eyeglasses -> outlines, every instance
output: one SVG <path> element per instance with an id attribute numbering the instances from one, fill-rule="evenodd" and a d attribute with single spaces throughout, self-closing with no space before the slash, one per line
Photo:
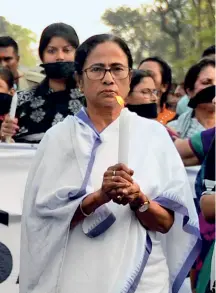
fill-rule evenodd
<path id="1" fill-rule="evenodd" d="M 139 93 L 143 95 L 143 96 L 147 96 L 151 98 L 154 96 L 152 95 L 157 96 L 159 95 L 159 91 L 155 89 L 151 89 L 145 88 L 147 89 L 143 89 L 142 91 L 134 91 L 131 93 Z"/>
<path id="2" fill-rule="evenodd" d="M 113 78 L 113 79 L 120 80 L 126 79 L 129 76 L 130 68 L 124 66 L 119 66 L 113 66 L 107 69 L 101 66 L 92 66 L 82 71 L 85 72 L 89 80 L 102 80 L 105 76 L 107 72 L 109 72 Z"/>

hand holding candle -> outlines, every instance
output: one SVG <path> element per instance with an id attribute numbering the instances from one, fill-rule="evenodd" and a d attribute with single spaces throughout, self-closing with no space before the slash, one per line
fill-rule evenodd
<path id="1" fill-rule="evenodd" d="M 17 93 L 15 93 L 12 99 L 10 110 L 9 115 L 10 119 L 14 119 L 15 117 L 17 105 L 18 99 Z M 12 138 L 9 136 L 7 136 L 5 140 L 8 144 L 9 143 L 13 142 Z"/>

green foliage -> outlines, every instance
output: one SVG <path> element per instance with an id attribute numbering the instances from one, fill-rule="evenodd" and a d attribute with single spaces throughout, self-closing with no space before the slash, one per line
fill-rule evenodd
<path id="1" fill-rule="evenodd" d="M 160 56 L 168 62 L 172 66 L 174 79 L 179 82 L 183 80 L 185 73 L 192 64 L 200 59 L 204 49 L 215 43 L 215 31 L 214 0 L 158 0 L 152 5 L 143 5 L 137 9 L 133 9 L 123 6 L 115 10 L 108 9 L 102 17 L 102 21 L 111 28 L 113 34 L 120 36 L 127 42 L 132 52 L 135 62 L 135 67 L 144 57 L 156 55 Z"/>
<path id="2" fill-rule="evenodd" d="M 34 54 L 32 48 L 31 50 L 31 45 L 36 42 L 36 35 L 30 30 L 19 25 L 13 24 L 8 22 L 5 18 L 0 16 L 0 34 L 1 36 L 6 35 L 11 36 L 18 43 L 20 55 L 20 64 L 27 67 L 34 67 L 36 64 L 36 57 Z"/>

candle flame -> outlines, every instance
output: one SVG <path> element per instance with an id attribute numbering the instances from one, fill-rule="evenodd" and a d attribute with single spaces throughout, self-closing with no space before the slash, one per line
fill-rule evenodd
<path id="1" fill-rule="evenodd" d="M 121 107 L 124 107 L 124 101 L 122 97 L 120 96 L 116 96 L 116 99 L 118 103 Z"/>

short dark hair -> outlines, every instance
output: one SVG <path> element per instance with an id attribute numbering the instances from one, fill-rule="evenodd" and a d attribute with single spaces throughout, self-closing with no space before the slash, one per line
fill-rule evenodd
<path id="1" fill-rule="evenodd" d="M 0 49 L 1 47 L 5 48 L 9 47 L 13 47 L 14 50 L 17 55 L 19 55 L 19 51 L 17 42 L 12 38 L 9 36 L 1 36 L 0 39 Z"/>
<path id="2" fill-rule="evenodd" d="M 195 84 L 200 73 L 205 67 L 210 66 L 215 67 L 215 60 L 214 58 L 206 57 L 202 59 L 198 62 L 199 63 L 194 64 L 188 71 L 185 77 L 184 85 L 184 89 L 187 94 L 189 89 L 191 91 L 194 90 Z"/>
<path id="3" fill-rule="evenodd" d="M 131 53 L 129 48 L 125 42 L 120 38 L 116 36 L 109 34 L 98 34 L 100 35 L 95 35 L 89 38 L 81 44 L 79 48 L 77 50 L 75 56 L 75 65 L 76 71 L 80 76 L 82 73 L 82 71 L 86 60 L 89 55 L 96 46 L 103 43 L 108 42 L 113 42 L 119 45 L 119 46 L 123 51 L 126 55 L 128 60 L 128 65 L 131 69 L 133 65 L 133 61 Z"/>
<path id="4" fill-rule="evenodd" d="M 139 67 L 145 62 L 150 61 L 155 62 L 159 64 L 161 69 L 162 83 L 163 85 L 167 85 L 167 90 L 162 94 L 160 104 L 161 108 L 166 103 L 168 94 L 171 88 L 172 82 L 172 72 L 171 68 L 168 64 L 167 62 L 166 62 L 161 58 L 157 56 L 152 56 L 154 57 L 149 57 L 144 59 L 140 62 Z"/>
<path id="5" fill-rule="evenodd" d="M 4 67 L 0 67 L 0 79 L 4 80 L 7 83 L 8 87 L 9 90 L 13 88 L 14 86 L 14 77 L 12 73 L 8 68 Z"/>
<path id="6" fill-rule="evenodd" d="M 74 28 L 71 26 L 67 24 L 63 23 L 53 23 L 45 28 L 42 33 L 39 44 L 39 55 L 41 60 L 43 60 L 43 55 L 44 51 L 53 37 L 61 37 L 66 40 L 76 49 L 79 45 L 79 39 L 77 34 Z"/>
<path id="7" fill-rule="evenodd" d="M 129 95 L 132 91 L 133 93 L 134 88 L 140 83 L 143 78 L 149 77 L 153 79 L 154 81 L 154 77 L 153 75 L 150 71 L 146 70 L 140 70 L 136 69 L 138 70 L 133 70 L 131 80 L 130 86 L 130 90 Z"/>
<path id="8" fill-rule="evenodd" d="M 212 55 L 216 54 L 215 53 L 215 45 L 212 45 L 210 46 L 204 50 L 203 55 L 202 53 L 202 57 L 206 57 Z"/>

